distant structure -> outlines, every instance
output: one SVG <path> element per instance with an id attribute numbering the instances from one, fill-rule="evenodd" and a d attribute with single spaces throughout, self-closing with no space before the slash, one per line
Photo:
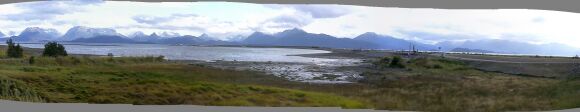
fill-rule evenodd
<path id="1" fill-rule="evenodd" d="M 411 56 L 411 50 L 413 45 L 411 44 L 413 43 L 409 43 L 409 48 L 407 54 L 407 56 Z"/>
<path id="2" fill-rule="evenodd" d="M 405 51 L 408 57 L 412 57 L 410 56 L 415 55 L 418 53 L 418 49 L 416 49 L 415 45 L 413 43 L 409 43 L 409 49 Z"/>
<path id="3" fill-rule="evenodd" d="M 577 55 L 576 54 L 575 56 L 571 58 L 575 59 L 580 59 L 580 57 Z"/>
<path id="4" fill-rule="evenodd" d="M 445 57 L 445 53 L 446 52 L 442 51 L 442 47 L 438 47 L 438 49 L 441 54 L 440 54 L 443 59 Z"/>

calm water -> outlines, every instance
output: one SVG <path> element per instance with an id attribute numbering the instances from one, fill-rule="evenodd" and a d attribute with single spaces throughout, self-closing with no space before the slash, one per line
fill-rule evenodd
<path id="1" fill-rule="evenodd" d="M 162 55 L 171 60 L 197 60 L 212 61 L 216 60 L 233 61 L 259 61 L 264 62 L 268 61 L 277 62 L 319 62 L 336 61 L 338 60 L 330 59 L 312 58 L 296 56 L 290 56 L 288 55 L 321 53 L 328 53 L 329 51 L 320 50 L 304 49 L 278 48 L 260 48 L 238 47 L 214 47 L 192 46 L 177 46 L 153 44 L 64 44 L 68 53 L 75 54 L 87 54 L 106 55 L 111 52 L 115 56 L 157 56 Z M 43 44 L 21 44 L 26 47 L 37 48 L 44 48 Z"/>

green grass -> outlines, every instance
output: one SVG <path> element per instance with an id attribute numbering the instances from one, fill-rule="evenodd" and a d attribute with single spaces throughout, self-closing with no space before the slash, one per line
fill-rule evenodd
<path id="1" fill-rule="evenodd" d="M 27 94 L 15 94 L 2 95 L 2 99 L 8 99 L 26 101 L 59 102 L 117 103 L 140 104 L 181 104 L 214 105 L 253 106 L 339 106 L 347 108 L 361 108 L 366 107 L 363 103 L 340 96 L 326 93 L 314 92 L 246 84 L 222 83 L 213 80 L 227 80 L 229 76 L 255 74 L 250 72 L 243 72 L 208 68 L 179 64 L 167 63 L 157 57 L 126 57 L 122 58 L 96 57 L 61 57 L 57 58 L 37 57 L 32 65 L 25 59 L 5 59 L 0 62 L 0 75 L 11 82 L 6 84 L 0 80 L 4 85 L 16 83 L 19 88 Z"/>
<path id="2" fill-rule="evenodd" d="M 469 63 L 445 59 L 431 58 L 403 59 L 402 63 L 406 68 L 376 67 L 363 68 L 365 79 L 358 83 L 346 84 L 314 84 L 288 81 L 274 76 L 252 71 L 239 71 L 220 69 L 196 65 L 168 62 L 156 57 L 122 57 L 118 58 L 102 57 L 61 57 L 57 58 L 35 57 L 34 63 L 29 63 L 29 58 L 17 59 L 0 59 L 0 98 L 14 100 L 40 102 L 78 102 L 103 103 L 158 104 L 231 105 L 236 106 L 339 106 L 349 108 L 372 108 L 394 110 L 412 110 L 442 112 L 471 111 L 476 112 L 499 111 L 526 111 L 576 108 L 580 107 L 580 78 L 558 79 L 518 76 L 496 72 L 487 72 L 468 67 Z"/>
<path id="3" fill-rule="evenodd" d="M 367 80 L 363 80 L 363 83 L 370 84 L 371 88 L 366 89 L 358 93 L 349 93 L 355 96 L 366 98 L 379 109 L 399 110 L 416 110 L 445 112 L 460 111 L 513 111 L 546 110 L 576 108 L 580 107 L 580 80 L 575 79 L 565 80 L 517 76 L 499 73 L 478 71 L 472 68 L 466 67 L 464 63 L 452 60 L 419 58 L 410 60 L 406 69 L 389 69 L 366 73 Z"/>

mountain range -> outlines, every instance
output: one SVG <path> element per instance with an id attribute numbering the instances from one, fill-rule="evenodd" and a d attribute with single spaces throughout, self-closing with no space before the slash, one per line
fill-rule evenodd
<path id="1" fill-rule="evenodd" d="M 243 42 L 243 44 L 254 45 L 280 46 L 315 46 L 320 47 L 341 48 L 345 48 L 368 49 L 378 49 L 380 45 L 373 43 L 357 40 L 346 38 L 337 38 L 329 35 L 323 34 L 318 34 L 308 33 L 300 29 L 294 28 L 295 29 L 286 30 L 282 32 L 276 33 L 272 35 L 265 34 L 260 32 L 256 32 L 247 37 Z"/>
<path id="2" fill-rule="evenodd" d="M 67 41 L 71 41 L 76 39 L 87 38 L 92 38 L 98 36 L 115 36 L 126 37 L 121 34 L 116 32 L 114 29 L 102 28 L 93 28 L 81 26 L 75 26 L 67 31 L 61 38 L 57 39 L 58 40 Z"/>
<path id="3" fill-rule="evenodd" d="M 22 31 L 18 36 L 20 38 L 15 38 L 15 41 L 20 41 L 33 42 L 48 41 L 56 39 L 60 36 L 60 34 L 57 30 L 53 29 L 48 29 L 36 27 L 29 27 Z"/>
<path id="4" fill-rule="evenodd" d="M 417 41 L 407 40 L 387 35 L 383 35 L 372 32 L 364 33 L 353 38 L 340 38 L 325 34 L 321 34 L 309 33 L 301 29 L 295 28 L 276 33 L 270 34 L 259 32 L 255 32 L 247 36 L 239 36 L 230 37 L 228 41 L 220 40 L 207 34 L 203 34 L 199 36 L 185 35 L 181 35 L 177 33 L 165 32 L 159 34 L 153 33 L 148 35 L 142 32 L 136 32 L 127 36 L 120 34 L 113 29 L 105 28 L 95 28 L 80 26 L 75 26 L 62 35 L 56 29 L 50 29 L 35 27 L 26 28 L 17 36 L 11 36 L 16 42 L 41 42 L 52 41 L 73 42 L 96 43 L 144 43 L 167 44 L 204 45 L 248 45 L 271 46 L 308 46 L 338 48 L 363 49 L 379 49 L 402 50 L 408 50 L 413 47 L 420 50 L 437 50 L 440 48 L 445 51 L 450 51 L 454 50 L 474 52 L 482 51 L 500 53 L 532 54 L 553 55 L 571 55 L 580 54 L 580 49 L 565 45 L 552 43 L 550 44 L 533 44 L 522 42 L 506 40 L 489 39 L 462 41 L 444 41 L 433 44 L 425 44 Z M 5 37 L 7 36 L 0 32 L 0 37 Z M 7 38 L 0 38 L 1 41 Z"/>
<path id="5" fill-rule="evenodd" d="M 391 36 L 385 35 L 380 35 L 373 32 L 368 32 L 360 35 L 354 38 L 354 40 L 358 40 L 367 42 L 372 43 L 380 46 L 377 48 L 386 49 L 401 50 L 405 50 L 412 49 L 412 45 L 414 45 L 416 49 L 425 50 L 433 50 L 438 47 L 436 47 L 432 45 L 425 44 L 418 42 L 408 40 L 400 39 Z"/>
<path id="6" fill-rule="evenodd" d="M 509 40 L 491 39 L 486 39 L 482 40 L 473 40 L 461 42 L 454 42 L 446 41 L 437 43 L 436 46 L 444 46 L 444 48 L 460 48 L 475 49 L 498 53 L 522 54 L 528 54 L 549 55 L 565 55 L 572 56 L 570 55 L 580 54 L 580 49 L 570 46 L 562 44 L 551 43 L 547 44 L 534 44 L 528 43 Z"/>

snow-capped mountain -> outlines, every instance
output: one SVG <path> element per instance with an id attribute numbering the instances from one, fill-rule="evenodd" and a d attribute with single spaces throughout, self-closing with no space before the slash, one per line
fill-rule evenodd
<path id="1" fill-rule="evenodd" d="M 56 39 L 61 35 L 56 29 L 46 28 L 32 27 L 28 27 L 30 28 L 27 28 L 18 35 L 19 36 L 14 39 L 17 41 L 29 42 L 33 42 L 48 41 Z"/>
<path id="2" fill-rule="evenodd" d="M 75 26 L 67 31 L 67 33 L 60 39 L 58 40 L 63 40 L 68 41 L 77 39 L 82 38 L 89 38 L 97 36 L 117 36 L 126 37 L 119 33 L 117 33 L 114 29 L 104 28 L 93 28 L 81 26 Z"/>
<path id="3" fill-rule="evenodd" d="M 140 31 L 136 31 L 138 32 L 135 32 L 131 34 L 128 35 L 128 37 L 133 38 L 138 37 L 149 36 L 144 33 Z"/>
<path id="4" fill-rule="evenodd" d="M 177 37 L 182 36 L 178 33 L 172 32 L 162 32 L 162 33 L 158 35 L 161 37 L 169 38 L 173 37 Z"/>
<path id="5" fill-rule="evenodd" d="M 143 32 L 137 34 L 133 34 L 131 39 L 137 42 L 141 42 L 154 43 L 162 38 L 164 38 L 159 36 L 155 33 L 153 33 L 149 35 L 141 34 Z"/>
<path id="6" fill-rule="evenodd" d="M 213 37 L 210 37 L 208 34 L 204 33 L 197 38 L 200 38 L 201 40 L 208 41 L 219 40 Z"/>

